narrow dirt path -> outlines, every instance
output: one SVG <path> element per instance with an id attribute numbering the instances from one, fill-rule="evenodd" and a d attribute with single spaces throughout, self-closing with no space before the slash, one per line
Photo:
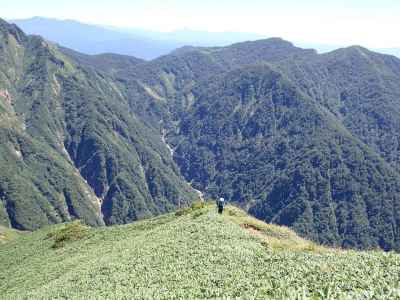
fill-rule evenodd
<path id="1" fill-rule="evenodd" d="M 254 236 L 261 238 L 265 236 L 258 228 L 253 225 L 244 223 L 239 226 L 245 229 L 251 234 Z"/>

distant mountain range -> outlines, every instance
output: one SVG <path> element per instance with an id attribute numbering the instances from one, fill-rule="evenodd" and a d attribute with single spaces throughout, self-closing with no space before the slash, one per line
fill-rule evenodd
<path id="1" fill-rule="evenodd" d="M 38 17 L 27 19 L 13 20 L 9 21 L 19 26 L 22 30 L 28 34 L 34 34 L 42 36 L 48 40 L 79 52 L 92 55 L 106 53 L 111 53 L 134 56 L 141 59 L 150 60 L 169 53 L 178 48 L 185 46 L 198 46 L 202 47 L 223 46 L 227 46 L 238 42 L 259 40 L 267 37 L 251 33 L 229 32 L 216 32 L 196 31 L 188 29 L 184 29 L 171 32 L 161 32 L 138 29 L 120 28 L 108 26 L 86 24 L 72 20 L 62 20 Z M 297 42 L 296 45 L 303 48 L 311 48 L 323 53 L 344 47 L 344 45 L 330 45 L 305 43 Z M 400 57 L 400 48 L 380 48 L 372 50 L 383 53 L 394 55 Z"/>
<path id="2" fill-rule="evenodd" d="M 27 19 L 13 20 L 9 21 L 19 26 L 22 30 L 28 34 L 34 34 L 42 36 L 48 40 L 59 44 L 65 47 L 87 54 L 113 53 L 133 56 L 148 60 L 167 54 L 176 49 L 187 45 L 196 46 L 226 46 L 240 41 L 255 40 L 263 38 L 262 36 L 253 34 L 229 32 L 219 33 L 196 31 L 185 29 L 167 33 L 135 29 L 126 29 L 95 25 L 90 25 L 71 20 L 61 20 L 38 17 Z"/>

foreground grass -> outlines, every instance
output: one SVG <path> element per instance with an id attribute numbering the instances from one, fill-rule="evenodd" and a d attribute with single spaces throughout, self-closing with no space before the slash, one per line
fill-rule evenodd
<path id="1" fill-rule="evenodd" d="M 393 253 L 326 250 L 298 237 L 288 229 L 256 221 L 238 209 L 229 207 L 223 216 L 217 215 L 213 206 L 206 205 L 182 212 L 123 226 L 93 229 L 88 229 L 78 224 L 53 226 L 33 233 L 23 235 L 0 246 L 0 299 L 179 299 L 206 298 L 281 299 L 400 299 L 400 256 Z"/>

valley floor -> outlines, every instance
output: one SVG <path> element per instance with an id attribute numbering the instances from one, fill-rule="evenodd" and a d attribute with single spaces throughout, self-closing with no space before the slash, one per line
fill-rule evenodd
<path id="1" fill-rule="evenodd" d="M 0 244 L 0 299 L 189 299 L 196 298 L 291 299 L 400 299 L 400 255 L 394 253 L 346 251 L 323 248 L 300 238 L 287 228 L 265 224 L 250 217 L 237 208 L 228 207 L 222 216 L 217 214 L 214 206 L 197 204 L 191 209 L 127 225 L 104 228 L 88 229 L 78 223 L 53 226 L 31 233 L 19 236 L 13 235 L 14 239 Z"/>

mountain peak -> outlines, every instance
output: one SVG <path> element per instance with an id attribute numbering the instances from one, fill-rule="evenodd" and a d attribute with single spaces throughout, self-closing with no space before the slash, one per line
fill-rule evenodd
<path id="1" fill-rule="evenodd" d="M 356 60 L 360 62 L 369 63 L 370 59 L 381 57 L 381 58 L 389 56 L 386 54 L 384 54 L 372 51 L 364 47 L 357 45 L 337 49 L 335 50 L 321 55 L 321 57 L 327 57 L 336 60 L 338 59 L 347 61 L 348 60 Z"/>
<path id="2" fill-rule="evenodd" d="M 13 26 L 13 25 L 9 23 L 5 20 L 1 18 L 0 19 L 0 30 L 4 32 L 7 31 L 9 31 Z"/>
<path id="3" fill-rule="evenodd" d="M 331 51 L 331 53 L 335 53 L 350 54 L 357 54 L 366 55 L 372 52 L 368 49 L 362 46 L 358 45 L 353 45 L 346 47 L 337 49 L 333 51 Z"/>
<path id="4" fill-rule="evenodd" d="M 8 22 L 3 19 L 0 18 L 0 32 L 4 35 L 6 35 L 11 34 L 18 42 L 22 42 L 25 38 L 26 37 L 24 33 L 17 25 L 8 23 Z"/>
<path id="5" fill-rule="evenodd" d="M 296 48 L 292 43 L 279 37 L 271 37 L 271 38 L 255 40 L 256 41 L 247 41 L 236 43 L 231 46 L 233 46 L 237 45 L 238 46 L 248 45 L 257 46 L 277 47 L 284 48 Z"/>
<path id="6" fill-rule="evenodd" d="M 271 38 L 259 40 L 243 42 L 235 44 L 229 47 L 240 49 L 247 51 L 254 51 L 258 53 L 262 53 L 272 55 L 275 57 L 284 57 L 290 55 L 296 54 L 307 55 L 317 55 L 317 51 L 313 49 L 304 49 L 296 46 L 292 43 L 279 37 L 275 37 Z"/>

